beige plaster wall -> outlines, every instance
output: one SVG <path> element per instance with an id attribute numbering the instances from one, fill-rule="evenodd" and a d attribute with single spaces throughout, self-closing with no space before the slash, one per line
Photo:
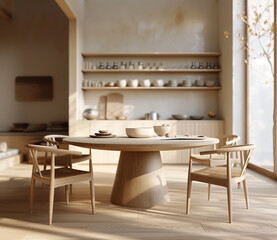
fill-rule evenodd
<path id="1" fill-rule="evenodd" d="M 219 0 L 218 2 L 219 12 L 219 16 L 218 20 L 219 26 L 219 33 L 218 37 L 219 41 L 219 45 L 222 52 L 223 53 L 221 57 L 222 71 L 220 75 L 221 82 L 222 86 L 222 90 L 219 93 L 219 101 L 218 103 L 220 115 L 223 116 L 226 124 L 226 134 L 232 134 L 233 128 L 232 122 L 233 114 L 233 103 L 232 99 L 233 93 L 233 85 L 232 81 L 233 77 L 233 58 L 232 41 L 233 37 L 232 24 L 233 15 L 232 14 L 233 4 L 231 0 L 225 1 L 227 0 Z"/>
<path id="2" fill-rule="evenodd" d="M 107 0 L 103 1 L 99 0 L 90 0 L 85 2 L 86 5 L 84 35 L 84 51 L 101 52 L 119 51 L 128 52 L 139 52 L 144 51 L 148 52 L 163 51 L 181 52 L 192 51 L 218 51 L 217 24 L 217 0 L 158 0 L 142 0 L 138 1 L 128 0 Z"/>
<path id="3" fill-rule="evenodd" d="M 79 106 L 83 106 L 84 102 L 82 97 L 82 89 L 81 91 L 83 75 L 81 71 L 83 63 L 83 59 L 81 55 L 83 51 L 83 34 L 85 11 L 85 1 L 81 0 L 65 0 L 66 5 L 70 8 L 75 18 L 70 20 L 70 30 L 69 35 L 71 40 L 69 49 L 70 55 L 69 57 L 72 64 L 70 71 L 72 71 L 70 82 L 69 93 L 69 117 L 70 115 L 69 122 L 69 135 L 76 135 L 76 120 L 81 118 L 81 112 Z"/>
<path id="4" fill-rule="evenodd" d="M 204 1 L 200 0 L 142 0 L 138 1 L 120 0 L 90 0 L 85 2 L 85 14 L 83 38 L 84 43 L 82 52 L 199 52 L 220 51 L 218 39 L 218 0 L 208 0 Z M 210 110 L 218 112 L 218 92 L 154 92 L 124 92 L 125 112 L 127 115 L 128 119 L 138 119 L 144 116 L 145 113 L 151 111 L 158 111 L 165 119 L 176 113 L 194 115 L 206 115 Z M 217 79 L 217 75 L 211 74 L 202 75 L 202 74 L 168 74 L 134 75 L 130 74 L 122 76 L 116 75 L 98 75 L 86 74 L 82 79 L 78 79 L 79 82 L 85 79 L 111 81 L 115 81 L 120 78 L 126 78 L 127 80 L 133 78 L 140 80 L 144 78 L 148 78 L 152 81 L 158 78 L 162 78 L 166 82 L 171 79 L 176 79 L 180 82 L 185 79 L 189 79 L 194 82 L 197 79 Z M 87 92 L 81 93 L 78 108 L 80 118 L 83 110 L 88 107 L 98 107 L 99 96 L 104 93 Z M 182 58 L 176 64 L 183 65 Z M 168 59 L 163 59 L 165 64 Z"/>
<path id="5" fill-rule="evenodd" d="M 0 62 L 1 68 L 0 81 L 1 85 L 0 90 L 0 107 L 1 111 L 0 118 L 0 131 L 8 130 L 13 122 L 48 123 L 52 121 L 68 121 L 68 20 L 54 1 L 44 0 L 14 0 L 13 19 L 9 21 L 4 20 L 0 20 L 0 30 L 1 34 L 0 41 Z M 53 101 L 47 102 L 17 102 L 15 99 L 15 76 L 52 76 L 54 81 L 54 94 Z"/>
<path id="6" fill-rule="evenodd" d="M 245 4 L 245 0 L 238 1 L 233 1 L 233 62 L 233 80 L 232 78 L 233 86 L 233 96 L 232 100 L 233 104 L 233 117 L 232 121 L 233 129 L 233 133 L 241 136 L 241 143 L 246 143 L 246 116 L 247 112 L 246 103 L 246 65 L 244 61 L 246 57 L 241 42 L 239 35 L 244 36 L 245 24 L 239 19 L 238 14 L 242 15 L 244 11 Z"/>
<path id="7" fill-rule="evenodd" d="M 244 9 L 244 0 L 239 1 L 227 0 L 219 0 L 219 41 L 219 45 L 222 52 L 223 53 L 221 58 L 222 70 L 220 77 L 222 85 L 222 89 L 219 93 L 219 111 L 221 116 L 225 119 L 226 127 L 226 134 L 236 134 L 241 136 L 241 143 L 245 143 L 245 121 L 246 117 L 245 76 L 244 52 L 243 52 L 238 35 L 239 33 L 243 36 L 244 29 L 244 25 L 237 15 L 242 13 Z"/>

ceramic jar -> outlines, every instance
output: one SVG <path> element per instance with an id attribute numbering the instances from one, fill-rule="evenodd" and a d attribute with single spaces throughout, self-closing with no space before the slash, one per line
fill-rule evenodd
<path id="1" fill-rule="evenodd" d="M 158 120 L 160 117 L 159 113 L 152 111 L 150 113 L 146 113 L 145 115 L 145 119 L 148 120 Z"/>

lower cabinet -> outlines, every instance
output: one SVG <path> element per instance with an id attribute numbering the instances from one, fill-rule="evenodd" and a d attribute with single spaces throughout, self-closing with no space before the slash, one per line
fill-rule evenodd
<path id="1" fill-rule="evenodd" d="M 224 120 L 179 120 L 181 121 L 173 120 L 122 120 L 77 120 L 75 126 L 74 130 L 69 134 L 72 136 L 88 136 L 100 130 L 107 130 L 112 133 L 118 136 L 126 136 L 125 132 L 125 128 L 130 127 L 151 127 L 157 125 L 167 124 L 171 126 L 170 135 L 174 136 L 177 135 L 183 135 L 187 134 L 192 135 L 202 135 L 210 137 L 214 137 L 219 138 L 221 141 L 225 134 L 225 124 Z M 179 164 L 188 163 L 189 150 L 180 150 L 176 151 L 162 151 L 161 154 L 163 163 L 172 164 Z M 110 164 L 118 162 L 120 151 L 115 151 L 93 150 L 93 163 L 97 163 Z M 89 151 L 86 149 L 81 149 L 84 153 Z M 80 150 L 80 148 L 73 147 L 73 149 L 77 149 Z"/>

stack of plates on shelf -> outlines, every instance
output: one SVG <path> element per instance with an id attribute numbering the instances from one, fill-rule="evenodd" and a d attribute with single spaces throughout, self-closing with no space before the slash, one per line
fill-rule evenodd
<path id="1" fill-rule="evenodd" d="M 116 136 L 116 135 L 113 134 L 108 132 L 107 130 L 98 130 L 100 131 L 94 134 L 95 135 L 90 135 L 90 137 L 99 138 L 112 138 Z"/>

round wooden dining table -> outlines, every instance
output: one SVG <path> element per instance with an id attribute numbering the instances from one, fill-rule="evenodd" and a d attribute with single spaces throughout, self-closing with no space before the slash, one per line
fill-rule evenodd
<path id="1" fill-rule="evenodd" d="M 76 146 L 93 149 L 121 151 L 112 192 L 111 197 L 111 202 L 115 204 L 128 207 L 145 208 L 149 208 L 154 206 L 163 204 L 169 201 L 168 190 L 164 173 L 160 151 L 181 150 L 206 146 L 219 143 L 219 139 L 215 138 L 192 136 L 188 136 L 167 138 L 163 137 L 143 138 L 130 138 L 126 136 L 119 136 L 112 138 L 73 137 L 67 137 L 63 139 L 63 142 Z"/>

